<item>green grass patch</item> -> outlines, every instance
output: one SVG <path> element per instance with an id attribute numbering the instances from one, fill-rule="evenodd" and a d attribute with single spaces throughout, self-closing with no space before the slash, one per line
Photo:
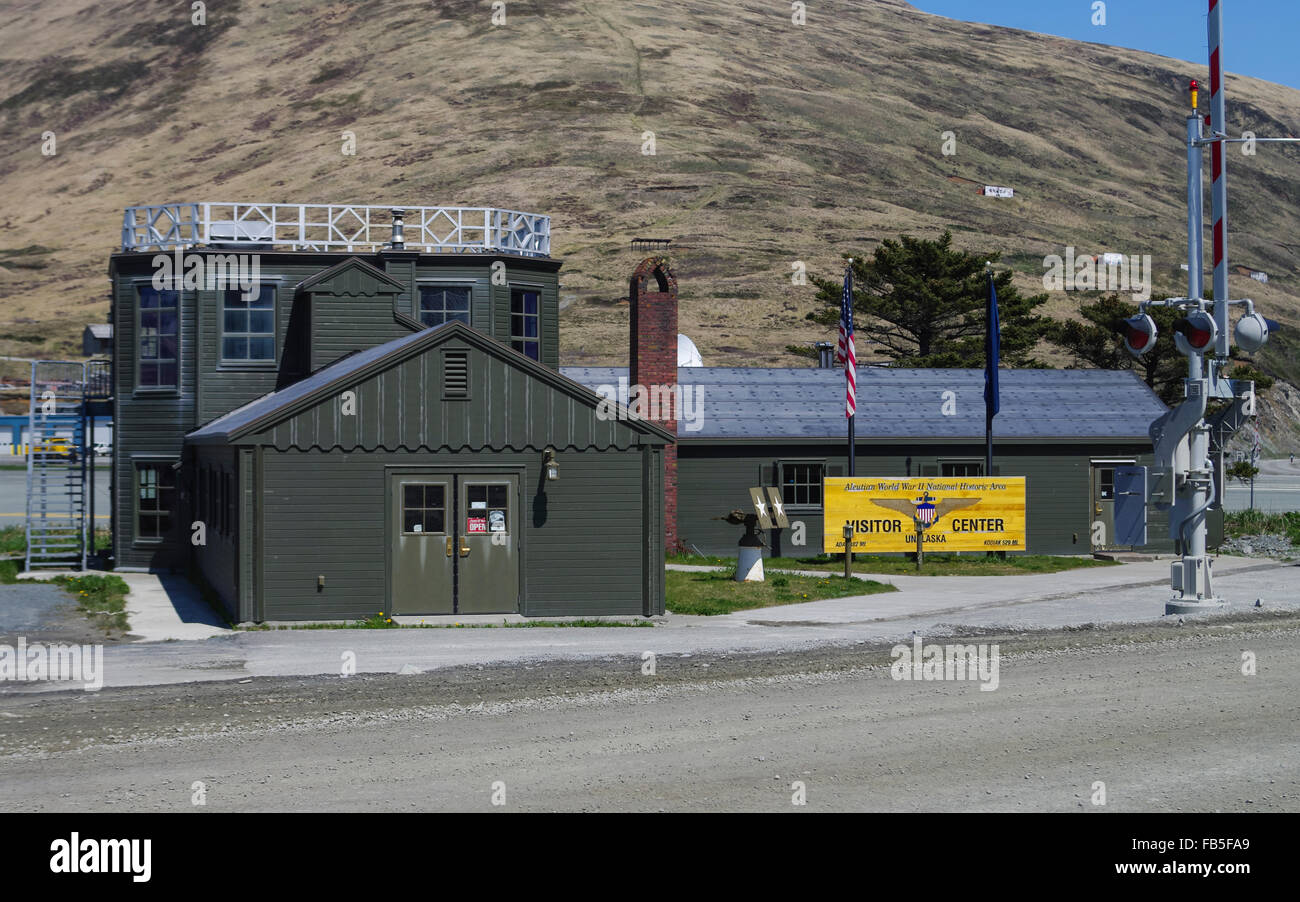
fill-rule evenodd
<path id="1" fill-rule="evenodd" d="M 926 553 L 920 575 L 949 576 L 954 575 L 987 576 L 1033 573 L 1050 573 L 1083 568 L 1117 566 L 1118 562 L 1087 557 L 1064 557 L 1043 555 L 1009 554 L 1006 559 L 990 558 L 982 553 L 960 554 Z M 915 562 L 905 557 L 857 554 L 852 567 L 854 574 L 918 575 Z M 772 570 L 813 570 L 843 574 L 843 557 L 824 555 L 803 557 L 777 557 L 764 559 L 765 567 Z M 675 564 L 735 567 L 735 559 L 701 555 L 669 555 L 666 562 Z"/>
<path id="2" fill-rule="evenodd" d="M 26 554 L 26 536 L 24 527 L 12 525 L 0 528 L 0 554 Z M 111 531 L 107 529 L 96 529 L 94 532 L 93 547 L 96 551 L 111 549 Z"/>
<path id="3" fill-rule="evenodd" d="M 0 529 L 0 554 L 24 554 L 26 550 L 26 541 L 25 528 L 21 526 L 6 526 Z"/>
<path id="4" fill-rule="evenodd" d="M 130 587 L 119 577 L 115 575 L 89 574 L 81 576 L 55 576 L 52 581 L 71 594 L 77 602 L 78 609 L 92 616 L 93 621 L 108 632 L 117 631 L 125 633 L 129 628 L 125 608 L 125 599 Z"/>
<path id="5" fill-rule="evenodd" d="M 696 572 L 666 571 L 666 604 L 668 611 L 675 614 L 716 615 L 744 610 L 850 596 L 895 591 L 895 587 L 879 582 L 829 575 L 825 578 L 775 573 L 762 582 L 737 582 L 734 578 L 734 560 L 730 569 L 723 571 Z"/>
<path id="6" fill-rule="evenodd" d="M 1231 537 L 1272 534 L 1285 535 L 1295 545 L 1300 545 L 1300 512 L 1272 513 L 1246 510 L 1225 513 L 1224 530 L 1226 536 Z"/>

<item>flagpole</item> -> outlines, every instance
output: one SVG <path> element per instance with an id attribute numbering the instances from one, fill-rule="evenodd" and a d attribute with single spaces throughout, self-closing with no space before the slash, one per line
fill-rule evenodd
<path id="1" fill-rule="evenodd" d="M 988 367 L 997 365 L 992 360 L 993 348 L 994 312 L 993 303 L 993 278 L 991 263 L 986 263 L 986 272 L 989 282 L 989 293 L 986 308 L 986 373 Z M 993 474 L 993 406 L 986 397 L 986 447 L 985 476 L 990 478 Z M 992 377 L 991 373 L 986 376 L 986 380 Z"/>
<path id="2" fill-rule="evenodd" d="M 849 477 L 855 477 L 855 448 L 856 444 L 855 435 L 855 408 L 853 413 L 848 416 L 848 428 L 847 432 L 848 444 L 848 461 L 847 472 Z M 853 259 L 848 258 L 849 271 L 846 277 L 849 285 L 849 303 L 851 309 L 852 301 L 852 274 L 851 270 Z M 846 359 L 846 369 L 849 364 Z"/>

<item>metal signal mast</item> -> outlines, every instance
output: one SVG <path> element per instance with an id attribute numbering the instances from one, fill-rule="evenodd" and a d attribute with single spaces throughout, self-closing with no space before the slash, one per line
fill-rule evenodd
<path id="1" fill-rule="evenodd" d="M 1206 515 L 1220 492 L 1210 454 L 1210 434 L 1217 429 L 1219 436 L 1237 431 L 1255 414 L 1254 382 L 1227 378 L 1229 362 L 1229 307 L 1236 305 L 1246 308 L 1233 333 L 1238 346 L 1250 353 L 1259 350 L 1278 326 L 1255 312 L 1253 301 L 1228 299 L 1226 145 L 1247 142 L 1298 142 L 1296 138 L 1229 138 L 1226 134 L 1222 48 L 1223 0 L 1209 0 L 1210 114 L 1203 121 L 1199 108 L 1199 83 L 1191 81 L 1191 111 L 1187 119 L 1188 297 L 1140 303 L 1140 313 L 1126 322 L 1126 347 L 1135 356 L 1142 356 L 1155 345 L 1156 325 L 1146 310 L 1159 306 L 1178 308 L 1184 315 L 1175 325 L 1175 345 L 1189 359 L 1184 402 L 1151 424 L 1155 464 L 1147 477 L 1146 468 L 1134 468 L 1130 478 L 1146 487 L 1135 493 L 1160 510 L 1168 510 L 1170 533 L 1182 558 L 1171 565 L 1172 598 L 1166 603 L 1166 613 L 1196 613 L 1219 608 L 1226 603 L 1213 590 L 1212 563 L 1206 552 Z M 1203 298 L 1203 147 L 1211 147 L 1213 264 L 1213 301 Z M 1230 407 L 1208 423 L 1205 416 L 1209 399 L 1230 401 Z M 1145 519 L 1146 504 L 1135 507 Z"/>

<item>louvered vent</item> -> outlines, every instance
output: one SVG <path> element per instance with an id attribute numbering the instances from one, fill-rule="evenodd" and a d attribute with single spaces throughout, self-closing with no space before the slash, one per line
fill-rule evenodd
<path id="1" fill-rule="evenodd" d="M 447 351 L 443 357 L 443 393 L 445 398 L 465 398 L 469 397 L 468 384 L 469 377 L 468 370 L 468 353 L 461 351 Z"/>

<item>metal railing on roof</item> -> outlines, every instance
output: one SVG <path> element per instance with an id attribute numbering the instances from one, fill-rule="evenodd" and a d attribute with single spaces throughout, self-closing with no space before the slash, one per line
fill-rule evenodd
<path id="1" fill-rule="evenodd" d="M 214 203 L 172 203 L 128 207 L 124 210 L 121 247 L 126 252 L 165 251 L 218 244 L 236 244 L 242 248 L 373 252 L 386 247 L 392 239 L 394 213 L 400 211 L 405 225 L 405 249 L 436 253 L 498 253 L 542 257 L 550 255 L 550 217 L 505 209 L 473 207 L 435 207 L 328 204 Z"/>

